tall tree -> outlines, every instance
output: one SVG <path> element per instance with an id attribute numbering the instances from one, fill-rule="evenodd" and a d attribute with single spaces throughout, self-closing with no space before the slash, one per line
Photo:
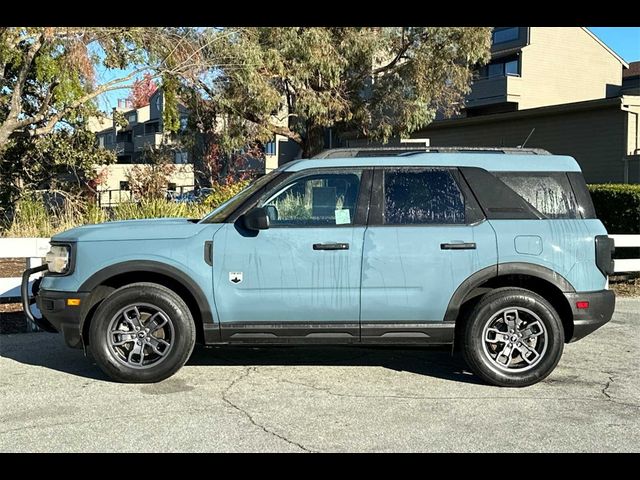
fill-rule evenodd
<path id="1" fill-rule="evenodd" d="M 94 147 L 95 137 L 87 131 L 88 118 L 97 112 L 96 97 L 112 90 L 130 88 L 133 79 L 144 71 L 149 72 L 152 77 L 175 76 L 199 65 L 200 37 L 193 28 L 134 28 L 128 27 L 106 28 L 82 27 L 0 27 L 0 211 L 11 206 L 25 186 L 42 188 L 50 182 L 52 172 L 58 172 L 66 166 L 74 171 L 90 168 L 91 164 L 108 160 L 109 155 Z M 120 76 L 101 82 L 96 74 L 97 68 L 124 70 Z"/>
<path id="2" fill-rule="evenodd" d="M 36 136 L 49 133 L 67 116 L 75 114 L 80 109 L 91 106 L 94 99 L 105 92 L 130 87 L 133 78 L 143 71 L 151 71 L 156 76 L 162 74 L 178 74 L 195 63 L 198 51 L 197 34 L 193 29 L 120 27 L 116 28 L 82 28 L 60 27 L 28 28 L 1 27 L 0 32 L 0 148 L 5 147 L 10 138 L 17 136 Z M 98 66 L 108 69 L 130 69 L 127 73 L 100 84 L 96 82 L 95 70 Z"/>
<path id="3" fill-rule="evenodd" d="M 218 41 L 208 43 L 204 54 L 222 60 L 219 68 L 195 81 L 209 102 L 209 108 L 214 111 L 225 145 L 236 146 L 248 138 L 268 139 L 275 134 L 283 135 L 299 144 L 305 156 L 312 155 L 322 148 L 324 128 L 331 127 L 342 132 L 350 131 L 370 139 L 386 141 L 393 136 L 404 136 L 428 124 L 439 110 L 449 114 L 458 111 L 471 83 L 473 66 L 488 61 L 490 48 L 490 27 L 460 27 L 336 28 L 305 27 L 289 28 L 231 28 L 203 33 L 218 36 Z"/>

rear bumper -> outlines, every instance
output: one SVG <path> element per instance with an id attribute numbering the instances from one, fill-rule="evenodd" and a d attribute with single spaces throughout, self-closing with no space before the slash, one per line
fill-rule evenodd
<path id="1" fill-rule="evenodd" d="M 36 303 L 45 320 L 54 326 L 57 331 L 63 333 L 65 341 L 70 347 L 78 348 L 82 348 L 81 325 L 83 307 L 90 292 L 69 292 L 40 289 L 36 296 Z M 68 298 L 80 299 L 80 306 L 67 306 L 67 300 Z"/>
<path id="2" fill-rule="evenodd" d="M 613 291 L 609 290 L 601 290 L 592 292 L 564 293 L 571 307 L 573 315 L 574 327 L 573 335 L 568 342 L 574 342 L 582 338 L 591 333 L 605 324 L 612 318 L 615 307 L 615 295 Z M 582 309 L 577 308 L 576 302 L 589 302 L 589 307 Z"/>

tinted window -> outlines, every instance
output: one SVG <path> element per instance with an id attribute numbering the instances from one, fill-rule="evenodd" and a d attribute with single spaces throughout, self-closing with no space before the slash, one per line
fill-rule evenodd
<path id="1" fill-rule="evenodd" d="M 506 62 L 505 65 L 505 74 L 508 75 L 519 75 L 519 64 L 518 60 L 511 60 L 513 61 Z"/>
<path id="2" fill-rule="evenodd" d="M 515 76 L 520 76 L 520 63 L 518 57 L 510 57 L 494 61 L 478 69 L 476 74 L 476 78 L 480 79 L 506 75 Z"/>
<path id="3" fill-rule="evenodd" d="M 571 186 L 565 173 L 515 172 L 497 172 L 496 176 L 536 209 L 548 218 L 580 218 Z"/>
<path id="4" fill-rule="evenodd" d="M 267 195 L 267 200 L 261 203 L 266 208 L 270 218 L 270 226 L 322 226 L 349 225 L 353 223 L 359 190 L 361 172 L 336 172 L 311 175 L 300 178 L 275 192 Z"/>
<path id="5" fill-rule="evenodd" d="M 498 76 L 502 76 L 504 71 L 504 64 L 502 63 L 492 63 L 488 65 L 488 76 L 491 77 Z"/>
<path id="6" fill-rule="evenodd" d="M 519 27 L 505 27 L 507 28 L 495 29 L 492 36 L 493 44 L 497 44 L 515 40 L 519 38 Z"/>
<path id="7" fill-rule="evenodd" d="M 428 169 L 422 170 L 404 169 L 386 171 L 384 175 L 384 224 L 465 224 L 465 200 L 452 175 L 449 171 Z"/>

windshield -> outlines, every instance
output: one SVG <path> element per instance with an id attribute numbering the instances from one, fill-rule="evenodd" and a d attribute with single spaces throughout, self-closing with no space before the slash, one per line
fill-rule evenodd
<path id="1" fill-rule="evenodd" d="M 199 223 L 216 223 L 223 222 L 229 214 L 230 214 L 246 200 L 270 181 L 282 171 L 277 169 L 259 178 L 236 195 L 220 205 L 214 210 L 202 219 Z"/>

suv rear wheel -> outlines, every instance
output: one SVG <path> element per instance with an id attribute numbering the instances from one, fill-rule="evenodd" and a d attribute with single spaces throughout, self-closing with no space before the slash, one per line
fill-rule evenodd
<path id="1" fill-rule="evenodd" d="M 553 307 L 540 295 L 526 289 L 509 287 L 497 289 L 485 295 L 471 311 L 464 331 L 463 354 L 467 363 L 474 373 L 490 384 L 501 386 L 520 387 L 531 385 L 545 378 L 554 370 L 562 355 L 564 343 L 564 332 L 561 320 Z"/>
<path id="2" fill-rule="evenodd" d="M 158 382 L 167 378 L 179 370 L 186 362 L 191 354 L 195 343 L 195 327 L 190 311 L 182 299 L 173 291 L 161 285 L 141 282 L 125 286 L 115 291 L 103 301 L 96 311 L 91 323 L 89 333 L 91 351 L 99 367 L 112 379 L 123 382 L 136 383 Z"/>

